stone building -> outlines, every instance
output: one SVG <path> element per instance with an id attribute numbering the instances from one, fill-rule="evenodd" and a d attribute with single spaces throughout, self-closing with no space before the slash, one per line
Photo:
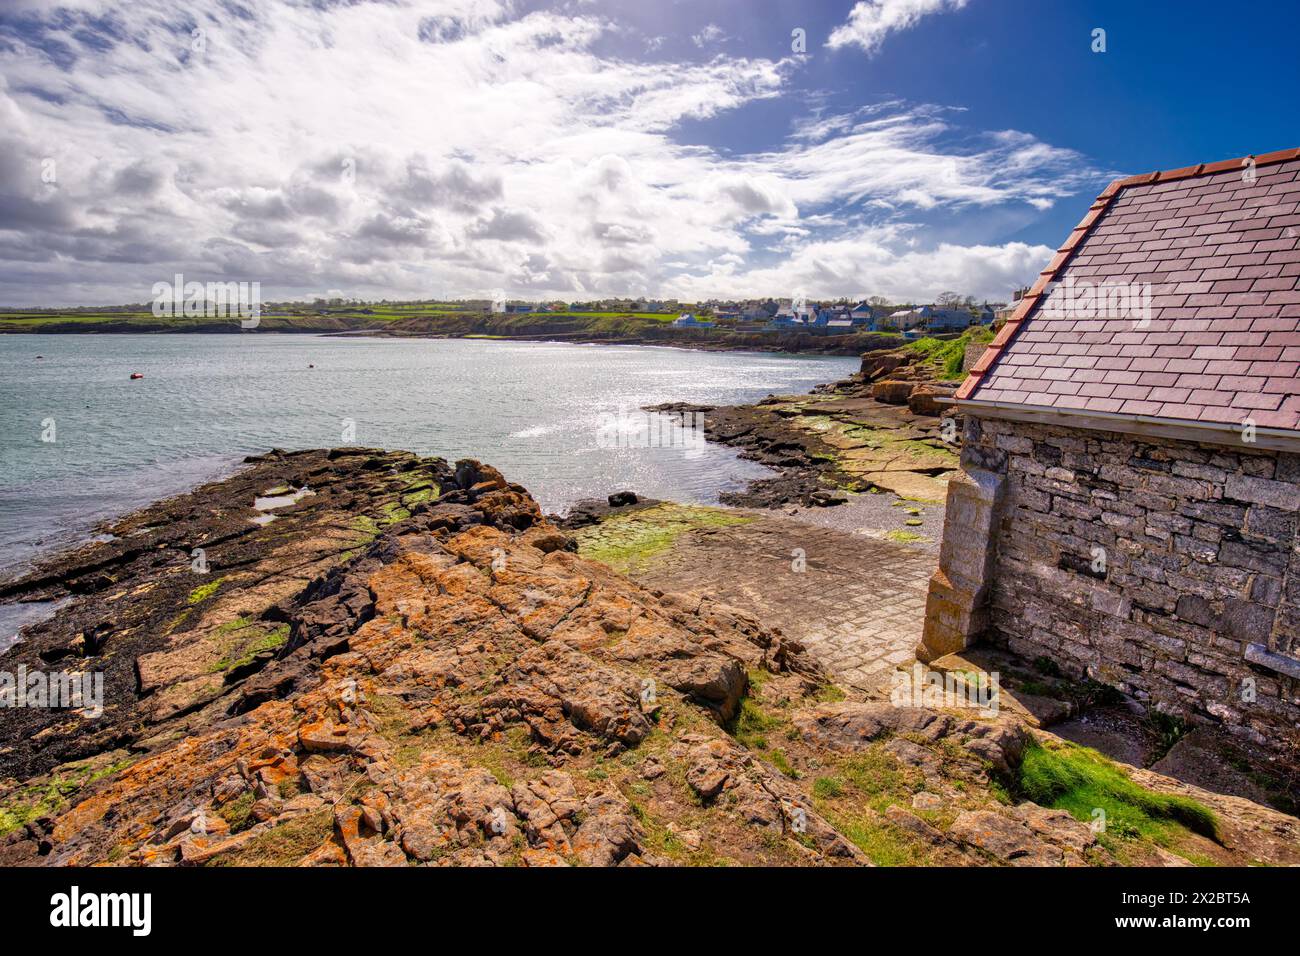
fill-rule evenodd
<path id="1" fill-rule="evenodd" d="M 1300 211 L 1300 150 L 1292 150 L 1134 177 L 1112 183 L 1094 203 L 955 394 L 965 428 L 961 474 L 950 485 L 940 565 L 930 584 L 925 631 L 918 655 L 928 661 L 983 640 L 1032 659 L 1045 656 L 1076 677 L 1085 674 L 1165 710 L 1227 727 L 1266 744 L 1300 740 Z"/>

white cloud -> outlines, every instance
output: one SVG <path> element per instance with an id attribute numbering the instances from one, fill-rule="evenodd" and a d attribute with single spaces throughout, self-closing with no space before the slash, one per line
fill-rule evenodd
<path id="1" fill-rule="evenodd" d="M 716 44 L 727 39 L 725 32 L 717 25 L 713 23 L 709 23 L 699 32 L 692 35 L 691 39 L 695 46 L 701 48 Z"/>
<path id="2" fill-rule="evenodd" d="M 481 296 L 494 289 L 529 296 L 775 294 L 797 285 L 824 295 L 874 291 L 911 299 L 951 288 L 994 297 L 1038 272 L 1047 254 L 1022 244 L 960 246 L 927 240 L 926 216 L 1047 205 L 1096 178 L 1081 157 L 1016 131 L 972 132 L 960 129 L 949 110 L 892 101 L 850 114 L 820 116 L 748 153 L 680 141 L 682 124 L 790 96 L 795 63 L 734 55 L 697 62 L 645 62 L 616 50 L 621 31 L 591 10 L 518 14 L 505 1 L 451 0 L 253 5 L 237 16 L 224 0 L 194 0 L 183 15 L 168 0 L 81 0 L 94 29 L 71 7 L 40 21 L 51 58 L 24 32 L 0 35 L 0 304 L 144 302 L 153 283 L 180 271 L 196 279 L 259 280 L 269 299 L 335 290 L 366 297 Z M 195 26 L 206 31 L 206 50 L 191 49 Z M 41 178 L 48 159 L 58 172 L 53 184 Z"/>
<path id="3" fill-rule="evenodd" d="M 1049 247 L 1013 242 L 998 246 L 941 244 L 930 250 L 908 250 L 888 236 L 865 235 L 829 241 L 800 243 L 778 266 L 740 271 L 734 261 L 722 256 L 703 273 L 683 278 L 679 286 L 684 299 L 713 296 L 748 297 L 756 287 L 789 297 L 796 290 L 806 290 L 815 296 L 862 298 L 875 294 L 900 302 L 930 300 L 942 290 L 957 290 L 989 301 L 1006 300 L 1009 291 L 1039 271 L 1055 251 Z"/>
<path id="4" fill-rule="evenodd" d="M 912 27 L 924 17 L 935 13 L 964 8 L 968 0 L 859 0 L 850 11 L 848 21 L 833 30 L 826 45 L 833 49 L 855 44 L 869 55 L 875 53 L 889 34 Z"/>

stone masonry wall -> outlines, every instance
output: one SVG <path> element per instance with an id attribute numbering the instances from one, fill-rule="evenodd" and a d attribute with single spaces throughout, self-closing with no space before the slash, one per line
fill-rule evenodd
<path id="1" fill-rule="evenodd" d="M 1278 670 L 1300 672 L 1300 455 L 1199 444 L 967 416 L 963 467 L 1005 476 L 1003 498 L 995 525 L 985 638 L 1030 659 L 1045 655 L 1074 676 L 1088 675 L 1147 702 L 1196 720 L 1217 722 L 1270 745 L 1300 740 L 1300 681 Z M 1272 664 L 1265 667 L 1246 659 L 1264 653 Z"/>

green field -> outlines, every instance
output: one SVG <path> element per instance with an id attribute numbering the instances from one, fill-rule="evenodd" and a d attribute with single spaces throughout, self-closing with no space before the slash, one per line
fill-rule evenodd
<path id="1" fill-rule="evenodd" d="M 798 331 L 770 333 L 733 330 L 727 326 L 705 329 L 672 327 L 677 313 L 624 312 L 555 312 L 495 313 L 457 303 L 429 302 L 425 303 L 389 303 L 353 307 L 263 306 L 258 331 L 316 333 L 371 333 L 380 335 L 490 339 L 539 339 L 584 342 L 697 345 L 738 349 L 795 351 L 826 350 L 823 336 Z M 239 317 L 155 317 L 150 311 L 126 309 L 0 312 L 0 333 L 157 333 L 180 332 L 233 333 L 241 331 Z M 838 338 L 830 349 L 843 355 L 898 345 L 902 339 L 891 334 L 861 333 Z"/>

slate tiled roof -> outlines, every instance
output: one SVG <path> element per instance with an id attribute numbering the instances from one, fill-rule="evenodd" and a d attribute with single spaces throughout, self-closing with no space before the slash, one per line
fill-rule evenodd
<path id="1" fill-rule="evenodd" d="M 1134 177 L 1112 183 L 1100 196 L 975 366 L 955 397 L 1064 412 L 1103 413 L 1209 424 L 1237 425 L 1250 418 L 1258 427 L 1300 431 L 1300 150 L 1290 149 L 1271 154 Z M 1133 296 L 1094 312 L 1081 291 L 1109 285 Z M 1142 311 L 1142 292 L 1148 294 L 1149 309 Z"/>

